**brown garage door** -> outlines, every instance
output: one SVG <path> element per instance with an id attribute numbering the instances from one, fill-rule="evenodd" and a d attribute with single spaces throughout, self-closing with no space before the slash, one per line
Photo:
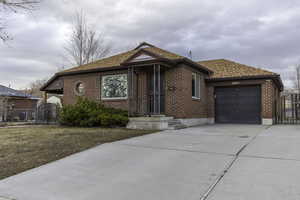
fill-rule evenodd
<path id="1" fill-rule="evenodd" d="M 215 90 L 216 99 L 215 100 L 215 114 L 217 123 L 238 123 L 257 124 L 261 124 L 261 91 L 260 86 L 236 86 L 232 87 L 216 87 Z"/>

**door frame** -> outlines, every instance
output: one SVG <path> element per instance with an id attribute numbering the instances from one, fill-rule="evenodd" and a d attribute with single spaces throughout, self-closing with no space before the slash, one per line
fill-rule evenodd
<path id="1" fill-rule="evenodd" d="M 158 99 L 160 103 L 160 108 L 159 112 L 155 112 L 155 109 L 153 112 L 154 102 L 155 101 L 151 101 L 152 98 L 150 97 L 154 97 L 153 90 L 154 90 L 153 86 L 154 82 L 153 78 L 154 74 L 154 70 L 149 71 L 148 75 L 147 76 L 147 86 L 148 84 L 147 90 L 148 88 L 147 97 L 147 102 L 149 102 L 148 109 L 150 115 L 160 114 L 164 114 L 165 112 L 165 83 L 166 85 L 165 78 L 165 70 L 162 70 L 161 68 L 160 73 L 160 99 L 157 98 L 158 95 L 155 91 L 155 96 L 157 97 L 153 99 L 157 101 L 155 105 L 158 105 Z M 158 83 L 158 79 L 154 80 Z M 157 91 L 158 93 L 158 87 L 156 87 Z"/>

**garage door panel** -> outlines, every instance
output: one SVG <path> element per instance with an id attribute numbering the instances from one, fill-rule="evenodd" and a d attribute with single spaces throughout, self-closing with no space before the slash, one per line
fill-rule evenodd
<path id="1" fill-rule="evenodd" d="M 261 91 L 260 86 L 238 86 L 233 87 L 219 87 L 215 89 L 216 97 L 216 123 L 251 123 L 256 124 L 260 123 L 261 116 Z"/>

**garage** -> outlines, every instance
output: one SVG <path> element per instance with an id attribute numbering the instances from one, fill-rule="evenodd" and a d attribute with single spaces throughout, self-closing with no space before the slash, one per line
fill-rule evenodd
<path id="1" fill-rule="evenodd" d="M 215 111 L 216 123 L 224 123 L 257 124 L 261 124 L 261 89 L 259 85 L 252 86 L 243 86 L 221 87 L 216 87 L 215 90 L 216 99 L 215 100 Z"/>

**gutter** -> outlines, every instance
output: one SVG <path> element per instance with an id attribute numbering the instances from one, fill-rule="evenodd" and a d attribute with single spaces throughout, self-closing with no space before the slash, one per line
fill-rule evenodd
<path id="1" fill-rule="evenodd" d="M 191 66 L 197 67 L 196 68 L 196 69 L 201 70 L 203 72 L 207 73 L 209 75 L 213 74 L 214 72 L 211 70 L 202 65 L 199 64 L 185 57 L 182 58 L 174 60 L 177 64 L 181 63 L 185 63 Z"/>
<path id="2" fill-rule="evenodd" d="M 279 74 L 274 74 L 276 75 L 263 75 L 249 76 L 237 77 L 233 77 L 215 78 L 208 78 L 207 77 L 206 82 L 220 82 L 225 81 L 242 80 L 247 80 L 264 79 L 272 79 L 276 85 L 277 85 L 281 92 L 282 90 L 283 92 L 284 86 Z"/>
<path id="3" fill-rule="evenodd" d="M 118 66 L 107 67 L 91 69 L 75 71 L 58 72 L 47 81 L 40 89 L 40 91 L 45 91 L 45 88 L 50 84 L 56 79 L 63 76 L 75 75 L 79 74 L 90 73 L 107 71 L 125 69 L 123 70 L 127 70 L 129 65 L 134 63 L 128 63 L 124 62 L 125 63 L 122 63 Z M 186 58 L 182 58 L 173 60 L 164 58 L 158 58 L 154 61 L 160 62 L 166 62 L 166 63 L 175 65 L 181 63 L 186 63 L 192 66 L 196 67 L 196 69 L 200 70 L 210 75 L 210 74 L 214 73 L 213 72 L 205 67 L 194 62 Z M 151 62 L 149 61 L 144 61 L 140 63 L 147 62 L 145 63 Z M 152 63 L 153 61 L 154 60 L 151 60 Z"/>
<path id="4" fill-rule="evenodd" d="M 110 67 L 100 68 L 84 70 L 76 71 L 59 72 L 53 75 L 40 89 L 40 91 L 45 91 L 45 88 L 50 84 L 56 79 L 63 76 L 75 75 L 79 74 L 90 73 L 99 72 L 115 70 L 122 69 L 126 70 L 127 68 L 128 67 L 118 66 L 114 66 Z"/>

